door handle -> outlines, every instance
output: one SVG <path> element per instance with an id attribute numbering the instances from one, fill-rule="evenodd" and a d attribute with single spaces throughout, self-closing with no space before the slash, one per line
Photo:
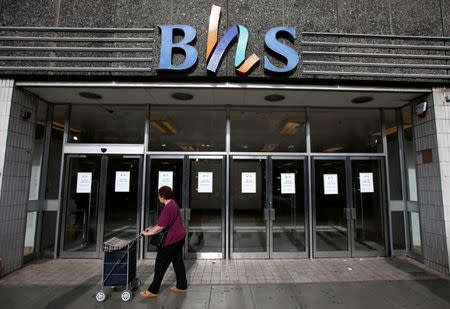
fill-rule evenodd
<path id="1" fill-rule="evenodd" d="M 186 222 L 190 220 L 191 212 L 192 211 L 188 208 L 183 208 L 181 212 L 183 216 L 184 221 Z"/>
<path id="2" fill-rule="evenodd" d="M 264 208 L 264 218 L 267 222 L 269 220 L 270 216 L 269 210 L 268 208 Z"/>
<path id="3" fill-rule="evenodd" d="M 352 219 L 356 219 L 356 208 L 351 208 L 351 213 Z"/>
<path id="4" fill-rule="evenodd" d="M 270 214 L 271 212 L 271 220 L 274 221 L 275 221 L 275 209 L 273 208 L 269 209 L 271 210 Z"/>

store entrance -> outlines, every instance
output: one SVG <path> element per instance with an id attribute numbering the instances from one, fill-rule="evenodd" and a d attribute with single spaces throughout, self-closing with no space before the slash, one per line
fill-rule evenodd
<path id="1" fill-rule="evenodd" d="M 66 258 L 87 257 L 99 258 L 101 254 L 103 241 L 114 237 L 129 239 L 136 237 L 138 229 L 142 172 L 142 156 L 110 155 L 66 155 L 64 195 L 61 246 L 61 256 Z"/>
<path id="2" fill-rule="evenodd" d="M 341 157 L 317 157 L 312 159 L 313 191 L 313 208 L 314 220 L 313 224 L 314 236 L 314 257 L 345 257 L 382 256 L 386 255 L 386 200 L 384 190 L 383 158 Z"/>
<path id="3" fill-rule="evenodd" d="M 245 157 L 233 156 L 230 165 L 230 211 L 231 215 L 230 226 L 230 258 L 246 258 L 307 257 L 307 234 L 306 213 L 307 208 L 305 159 L 296 157 L 275 157 L 267 156 L 257 157 L 251 156 Z"/>
<path id="4" fill-rule="evenodd" d="M 146 219 L 145 223 L 147 227 L 155 224 L 163 207 L 157 199 L 159 188 L 164 185 L 170 186 L 174 191 L 175 199 L 180 207 L 187 233 L 186 241 L 184 249 L 186 258 L 223 258 L 225 254 L 225 223 L 224 219 L 225 207 L 225 160 L 223 156 L 157 156 L 153 155 L 148 157 L 148 169 Z M 150 244 L 148 239 L 145 248 L 145 257 L 154 257 L 157 249 Z"/>

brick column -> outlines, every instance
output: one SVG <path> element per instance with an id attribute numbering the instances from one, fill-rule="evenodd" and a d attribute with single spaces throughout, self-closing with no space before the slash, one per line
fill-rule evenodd
<path id="1" fill-rule="evenodd" d="M 445 92 L 443 88 L 434 88 L 432 97 L 428 98 L 429 108 L 426 117 L 420 119 L 414 111 L 414 120 L 415 142 L 417 154 L 417 171 L 418 195 L 422 233 L 422 241 L 424 262 L 433 268 L 446 274 L 450 273 L 450 196 L 450 103 L 445 101 Z"/>
<path id="2" fill-rule="evenodd" d="M 36 99 L 31 95 L 14 87 L 14 81 L 9 79 L 0 79 L 0 257 L 5 268 L 3 275 L 21 267 L 23 262 L 23 255 L 26 224 L 26 216 L 31 168 L 31 155 L 34 138 L 34 122 L 36 107 Z M 25 119 L 23 112 L 31 112 L 30 118 Z"/>

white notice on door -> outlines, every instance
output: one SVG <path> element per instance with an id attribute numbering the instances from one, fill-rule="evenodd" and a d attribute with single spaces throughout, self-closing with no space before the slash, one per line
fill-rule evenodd
<path id="1" fill-rule="evenodd" d="M 115 184 L 115 192 L 129 192 L 130 184 L 130 171 L 116 171 Z"/>
<path id="2" fill-rule="evenodd" d="M 158 190 L 163 186 L 167 186 L 173 189 L 173 171 L 159 171 L 158 182 Z"/>
<path id="3" fill-rule="evenodd" d="M 213 193 L 213 173 L 211 172 L 198 172 L 198 193 Z"/>
<path id="4" fill-rule="evenodd" d="M 281 194 L 295 194 L 295 173 L 281 173 Z"/>
<path id="5" fill-rule="evenodd" d="M 241 177 L 242 189 L 242 193 L 256 193 L 256 172 L 242 172 Z"/>
<path id="6" fill-rule="evenodd" d="M 91 193 L 92 177 L 92 173 L 90 172 L 78 172 L 77 175 L 77 182 L 76 193 Z"/>
<path id="7" fill-rule="evenodd" d="M 373 173 L 359 173 L 360 183 L 360 192 L 363 193 L 373 193 L 374 191 L 373 177 Z"/>
<path id="8" fill-rule="evenodd" d="M 324 194 L 327 195 L 338 194 L 338 181 L 337 174 L 325 174 L 323 175 L 324 183 Z"/>

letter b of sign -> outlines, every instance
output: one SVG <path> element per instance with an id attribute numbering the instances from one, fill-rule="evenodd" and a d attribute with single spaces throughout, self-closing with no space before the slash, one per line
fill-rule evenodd
<path id="1" fill-rule="evenodd" d="M 189 69 L 197 62 L 198 56 L 197 50 L 190 44 L 193 43 L 196 37 L 196 30 L 192 27 L 188 25 L 158 25 L 161 32 L 161 45 L 160 60 L 158 70 L 179 71 L 183 71 Z M 184 53 L 185 57 L 181 64 L 175 65 L 172 62 L 172 57 L 174 52 Z M 173 42 L 174 35 L 179 34 L 183 36 L 182 40 L 176 43 Z"/>

